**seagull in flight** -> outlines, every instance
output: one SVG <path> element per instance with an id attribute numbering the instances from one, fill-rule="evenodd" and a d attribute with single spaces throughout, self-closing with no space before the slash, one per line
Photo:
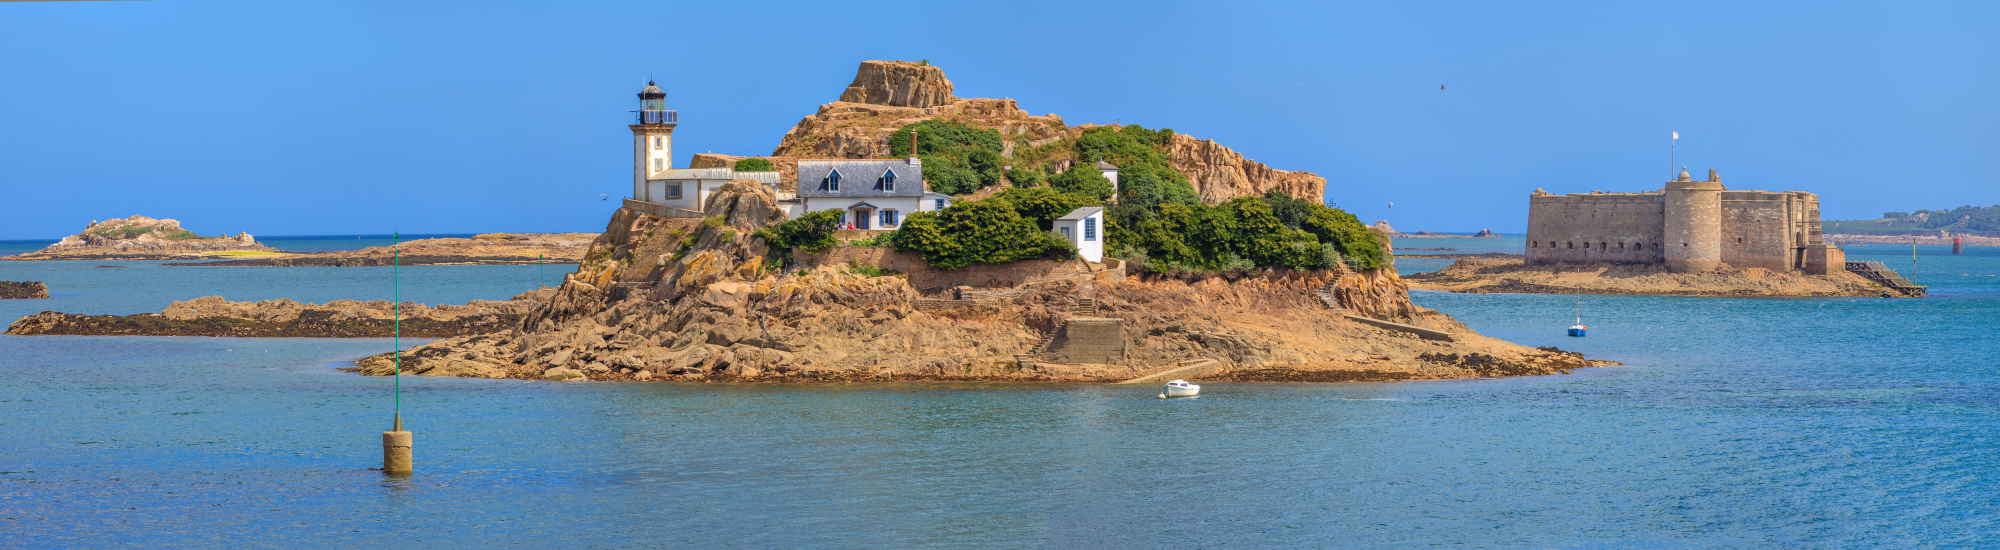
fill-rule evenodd
<path id="1" fill-rule="evenodd" d="M 1394 204 L 1393 202 L 1389 202 L 1388 204 L 1388 208 L 1392 209 Z"/>
<path id="2" fill-rule="evenodd" d="M 600 201 L 607 201 L 608 199 L 608 195 L 606 194 L 599 194 L 598 196 L 600 197 Z"/>
<path id="3" fill-rule="evenodd" d="M 1445 85 L 1440 85 L 1440 90 L 1445 90 Z"/>

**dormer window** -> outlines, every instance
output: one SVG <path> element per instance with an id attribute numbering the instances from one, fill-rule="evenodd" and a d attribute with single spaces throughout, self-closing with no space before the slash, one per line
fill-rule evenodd
<path id="1" fill-rule="evenodd" d="M 840 175 L 837 170 L 830 170 L 828 175 L 823 178 L 820 186 L 820 190 L 829 191 L 839 191 L 839 185 Z"/>
<path id="2" fill-rule="evenodd" d="M 881 177 L 879 177 L 875 189 L 879 191 L 894 191 L 895 175 L 892 170 L 885 170 Z"/>

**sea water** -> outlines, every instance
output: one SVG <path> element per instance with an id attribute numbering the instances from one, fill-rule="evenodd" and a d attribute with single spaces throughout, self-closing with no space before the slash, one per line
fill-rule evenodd
<path id="1" fill-rule="evenodd" d="M 1157 388 L 1083 384 L 919 383 L 795 385 L 575 383 L 404 377 L 401 405 L 416 442 L 417 474 L 405 478 L 380 475 L 380 438 L 393 412 L 392 379 L 336 372 L 348 360 L 390 349 L 390 340 L 0 336 L 0 547 L 199 547 L 1178 548 L 1605 548 L 1980 547 L 1999 537 L 2000 374 L 1993 365 L 2000 294 L 2000 248 L 1919 247 L 1917 283 L 1932 285 L 1930 299 L 1767 299 L 1416 293 L 1418 303 L 1448 312 L 1488 335 L 1627 363 L 1551 376 L 1429 382 L 1329 384 L 1206 383 L 1200 398 L 1156 400 Z M 389 268 L 201 268 L 56 262 L 0 264 L 0 279 L 48 281 L 56 299 L 0 302 L 4 319 L 48 309 L 108 313 L 154 312 L 170 301 L 214 294 L 234 299 L 388 299 Z M 535 287 L 534 266 L 436 266 L 403 268 L 403 298 L 430 303 L 500 298 Z M 1908 264 L 1907 246 L 1849 246 L 1850 258 Z M 1564 337 L 1580 301 L 1590 337 Z M 1449 260 L 1401 259 L 1404 272 L 1438 268 Z"/>

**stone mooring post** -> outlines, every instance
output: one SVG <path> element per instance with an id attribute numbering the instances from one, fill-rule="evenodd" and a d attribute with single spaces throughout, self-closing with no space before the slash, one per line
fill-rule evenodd
<path id="1" fill-rule="evenodd" d="M 413 434 L 402 427 L 400 413 L 397 413 L 392 430 L 382 432 L 383 456 L 383 472 L 389 474 L 408 474 L 413 472 Z"/>

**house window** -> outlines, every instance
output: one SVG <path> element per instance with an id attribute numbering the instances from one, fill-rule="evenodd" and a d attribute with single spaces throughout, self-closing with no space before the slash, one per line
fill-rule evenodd
<path id="1" fill-rule="evenodd" d="M 1087 217 L 1083 219 L 1084 237 L 1084 241 L 1095 241 L 1097 236 L 1096 231 L 1096 218 Z"/>
<path id="2" fill-rule="evenodd" d="M 1073 240 L 1072 232 L 1070 227 L 1065 226 L 1060 228 L 1062 235 L 1065 240 Z"/>
<path id="3" fill-rule="evenodd" d="M 658 171 L 662 169 L 663 159 L 659 158 L 655 158 L 653 165 L 653 170 Z"/>
<path id="4" fill-rule="evenodd" d="M 935 199 L 935 209 L 942 210 L 946 208 L 947 204 L 947 199 Z"/>
<path id="5" fill-rule="evenodd" d="M 882 191 L 894 191 L 895 176 L 893 172 L 886 170 L 880 178 L 879 177 L 875 189 Z"/>
<path id="6" fill-rule="evenodd" d="M 821 180 L 820 190 L 831 191 L 839 191 L 839 185 L 840 175 L 837 170 L 833 170 Z"/>
<path id="7" fill-rule="evenodd" d="M 656 136 L 653 141 L 654 141 L 654 149 L 658 150 L 663 148 L 663 137 Z"/>
<path id="8" fill-rule="evenodd" d="M 898 211 L 893 209 L 885 209 L 878 212 L 881 226 L 893 226 L 898 224 Z"/>
<path id="9" fill-rule="evenodd" d="M 1566 248 L 1570 249 L 1574 249 L 1574 243 L 1572 242 L 1566 242 Z"/>
<path id="10" fill-rule="evenodd" d="M 667 198 L 672 199 L 680 199 L 683 197 L 682 184 L 676 183 L 674 184 L 666 185 L 666 190 Z"/>
<path id="11" fill-rule="evenodd" d="M 1535 248 L 1539 248 L 1539 242 L 1531 242 L 1531 247 Z"/>

